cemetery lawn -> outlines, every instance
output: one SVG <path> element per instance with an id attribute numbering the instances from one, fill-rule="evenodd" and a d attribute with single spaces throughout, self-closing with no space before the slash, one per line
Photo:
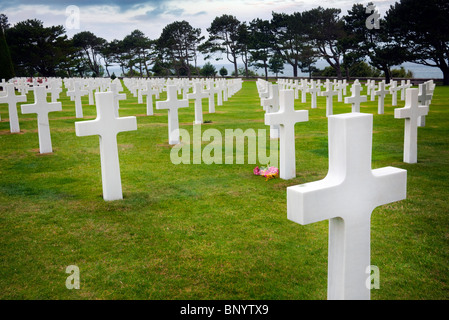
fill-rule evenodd
<path id="1" fill-rule="evenodd" d="M 267 181 L 262 177 L 253 175 L 254 164 L 205 164 L 172 164 L 168 142 L 167 111 L 154 109 L 155 116 L 146 116 L 146 108 L 126 89 L 128 100 L 120 102 L 120 116 L 137 116 L 138 131 L 119 133 L 118 140 L 124 200 L 105 203 L 102 194 L 98 137 L 76 137 L 74 122 L 95 119 L 95 106 L 89 106 L 87 96 L 83 97 L 84 119 L 75 119 L 74 103 L 62 92 L 61 97 L 63 111 L 50 113 L 53 154 L 39 154 L 36 116 L 19 114 L 21 133 L 9 134 L 7 104 L 0 104 L 0 299 L 165 299 L 169 300 L 238 299 L 285 300 L 326 299 L 328 221 L 302 226 L 287 220 L 286 205 L 286 187 L 324 179 L 328 168 L 327 122 L 324 97 L 318 97 L 318 109 L 310 109 L 310 95 L 307 103 L 295 102 L 296 110 L 309 110 L 309 122 L 296 124 L 296 179 L 285 181 L 278 178 Z M 407 199 L 377 208 L 372 214 L 371 237 L 371 263 L 380 270 L 380 288 L 371 290 L 372 300 L 449 299 L 449 137 L 449 87 L 437 86 L 425 127 L 418 129 L 418 164 L 403 163 L 404 119 L 395 119 L 390 94 L 386 100 L 384 115 L 377 115 L 377 101 L 363 103 L 360 111 L 374 114 L 374 127 L 372 169 L 390 166 L 406 169 L 408 173 Z M 223 134 L 223 160 L 225 129 L 267 129 L 255 82 L 246 81 L 241 90 L 221 106 L 216 106 L 216 114 L 208 114 L 207 99 L 203 100 L 204 122 L 201 130 L 216 128 Z M 80 269 L 80 290 L 66 289 L 66 268 L 72 264 Z M 192 132 L 194 111 L 192 100 L 189 108 L 180 109 L 180 127 Z M 334 97 L 334 114 L 350 112 L 351 106 L 339 102 Z M 26 103 L 34 102 L 31 90 Z M 405 104 L 398 98 L 398 108 Z M 203 149 L 210 142 L 202 142 Z"/>

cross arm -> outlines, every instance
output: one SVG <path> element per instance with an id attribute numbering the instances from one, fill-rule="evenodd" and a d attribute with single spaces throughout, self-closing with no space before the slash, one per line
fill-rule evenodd
<path id="1" fill-rule="evenodd" d="M 342 181 L 326 178 L 322 180 L 301 185 L 293 186 L 287 188 L 287 218 L 292 221 L 304 225 L 333 218 L 337 216 L 335 208 L 336 204 L 339 200 L 340 191 L 338 193 L 338 188 Z"/>
<path id="2" fill-rule="evenodd" d="M 402 200 L 406 198 L 407 180 L 407 170 L 391 167 L 383 167 L 385 168 L 375 169 L 371 171 L 378 185 L 377 190 L 381 190 L 382 196 L 377 196 L 375 200 L 375 207 Z"/>

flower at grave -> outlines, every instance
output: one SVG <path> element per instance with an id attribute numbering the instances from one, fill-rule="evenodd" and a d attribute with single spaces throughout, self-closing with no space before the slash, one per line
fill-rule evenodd
<path id="1" fill-rule="evenodd" d="M 279 176 L 279 170 L 277 167 L 269 166 L 267 167 L 256 167 L 253 171 L 255 175 L 260 175 L 266 178 L 266 181 L 277 177 Z"/>
<path id="2" fill-rule="evenodd" d="M 253 171 L 254 175 L 260 175 L 260 170 L 258 166 L 256 166 Z"/>

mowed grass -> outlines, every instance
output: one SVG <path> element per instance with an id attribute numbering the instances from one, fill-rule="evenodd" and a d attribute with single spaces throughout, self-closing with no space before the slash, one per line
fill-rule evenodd
<path id="1" fill-rule="evenodd" d="M 87 97 L 83 98 L 84 119 L 75 119 L 74 103 L 63 93 L 61 99 L 63 111 L 50 113 L 50 124 L 54 153 L 39 155 L 36 115 L 19 115 L 21 134 L 9 134 L 7 104 L 0 104 L 0 293 L 0 299 L 268 299 L 278 300 L 326 299 L 327 285 L 328 221 L 302 226 L 286 219 L 286 190 L 288 186 L 324 179 L 328 169 L 327 122 L 324 97 L 318 97 L 318 109 L 310 109 L 310 96 L 306 105 L 296 99 L 295 108 L 309 110 L 309 122 L 296 124 L 296 178 L 288 181 L 277 179 L 269 180 L 253 175 L 254 164 L 224 164 L 225 129 L 267 129 L 255 82 L 247 81 L 241 90 L 221 106 L 216 106 L 216 113 L 209 115 L 207 99 L 203 100 L 204 123 L 201 129 L 217 129 L 223 134 L 223 164 L 174 164 L 169 160 L 172 147 L 168 145 L 167 110 L 154 110 L 156 115 L 146 116 L 146 108 L 126 89 L 128 100 L 120 102 L 120 116 L 137 116 L 138 130 L 118 134 L 118 144 L 124 200 L 105 203 L 102 194 L 98 137 L 76 137 L 74 122 L 92 119 L 96 116 L 95 106 L 89 106 Z M 372 300 L 449 299 L 449 216 L 447 200 L 449 196 L 449 87 L 437 86 L 425 127 L 419 129 L 418 164 L 402 163 L 404 120 L 395 119 L 390 95 L 386 101 L 385 114 L 377 115 L 377 101 L 363 103 L 361 112 L 374 114 L 372 168 L 391 166 L 407 169 L 408 174 L 407 199 L 377 208 L 372 214 L 371 237 L 371 263 L 380 270 L 380 289 L 372 290 Z M 66 267 L 76 265 L 80 270 L 80 290 L 66 289 Z M 180 110 L 180 127 L 193 133 L 194 110 L 192 101 L 190 107 Z M 350 112 L 351 106 L 339 102 L 334 97 L 334 114 Z M 30 91 L 27 103 L 34 102 Z M 166 100 L 164 92 L 159 100 Z M 399 99 L 399 108 L 405 104 Z"/>

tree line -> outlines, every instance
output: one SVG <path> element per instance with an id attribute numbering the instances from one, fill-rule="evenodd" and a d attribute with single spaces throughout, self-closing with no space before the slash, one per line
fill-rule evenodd
<path id="1" fill-rule="evenodd" d="M 365 5 L 355 3 L 346 14 L 342 14 L 341 9 L 317 7 L 310 10 L 289 14 L 272 12 L 271 20 L 255 19 L 249 22 L 239 21 L 235 16 L 224 14 L 214 19 L 207 30 L 208 36 L 202 36 L 201 28 L 194 28 L 188 21 L 176 21 L 164 27 L 158 39 L 150 39 L 138 28 L 120 40 L 108 41 L 89 31 L 79 32 L 69 39 L 63 26 L 44 27 L 42 21 L 31 19 L 10 26 L 5 15 L 0 13 L 0 59 L 4 59 L 4 48 L 8 49 L 12 61 L 13 71 L 16 76 L 40 75 L 45 76 L 111 76 L 109 68 L 117 64 L 125 76 L 187 76 L 198 75 L 202 70 L 206 74 L 216 72 L 209 62 L 201 71 L 197 64 L 200 55 L 207 60 L 226 60 L 234 66 L 233 75 L 248 75 L 251 67 L 261 69 L 267 77 L 268 72 L 281 73 L 286 63 L 292 68 L 293 76 L 297 77 L 299 71 L 311 74 L 317 71 L 314 63 L 323 58 L 329 65 L 333 75 L 340 79 L 349 78 L 361 70 L 368 76 L 382 72 L 388 82 L 392 75 L 392 67 L 407 61 L 440 68 L 444 76 L 444 84 L 449 85 L 449 3 L 445 0 L 400 0 L 390 7 L 384 18 L 372 16 L 374 20 L 367 23 L 370 13 Z M 244 66 L 243 70 L 238 69 L 239 64 Z M 226 74 L 225 70 L 220 70 L 221 75 Z"/>

